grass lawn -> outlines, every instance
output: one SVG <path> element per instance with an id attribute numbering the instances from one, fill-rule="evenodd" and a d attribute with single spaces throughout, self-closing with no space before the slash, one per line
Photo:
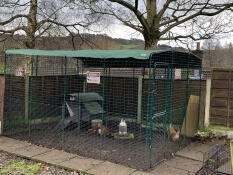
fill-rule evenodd
<path id="1" fill-rule="evenodd" d="M 213 130 L 220 130 L 229 131 L 233 131 L 233 128 L 232 127 L 228 127 L 217 125 L 210 125 L 208 128 L 208 129 Z"/>
<path id="2" fill-rule="evenodd" d="M 140 45 L 134 44 L 119 44 L 121 45 L 117 45 L 116 48 L 117 49 L 134 49 Z"/>

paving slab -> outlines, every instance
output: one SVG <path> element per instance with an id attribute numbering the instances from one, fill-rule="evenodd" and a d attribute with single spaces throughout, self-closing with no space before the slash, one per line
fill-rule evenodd
<path id="1" fill-rule="evenodd" d="M 231 161 L 226 162 L 224 165 L 223 165 L 218 168 L 217 171 L 221 173 L 228 174 L 232 174 L 233 173 L 232 170 L 232 166 Z"/>
<path id="2" fill-rule="evenodd" d="M 194 160 L 181 157 L 176 157 L 172 159 L 165 162 L 164 163 L 169 166 L 175 168 L 188 171 L 195 173 L 200 170 L 203 165 L 203 163 L 199 161 Z"/>
<path id="3" fill-rule="evenodd" d="M 13 139 L 5 137 L 2 137 L 1 135 L 0 140 L 0 149 L 8 152 L 13 152 L 14 154 L 14 150 L 18 149 L 19 148 L 25 147 L 26 145 L 26 143 Z"/>
<path id="4" fill-rule="evenodd" d="M 208 152 L 211 148 L 212 147 L 222 143 L 222 141 L 217 141 L 219 142 L 209 142 L 204 144 L 197 142 L 192 143 L 186 147 L 182 150 L 177 152 L 176 155 L 179 156 L 185 157 L 188 158 L 199 161 L 203 161 L 204 157 L 204 153 Z"/>
<path id="5" fill-rule="evenodd" d="M 154 175 L 195 175 L 195 173 L 181 169 L 175 168 L 168 165 L 164 163 L 163 163 L 159 165 L 154 169 L 150 172 L 150 173 Z"/>
<path id="6" fill-rule="evenodd" d="M 129 175 L 155 175 L 148 172 L 136 171 L 131 174 Z"/>
<path id="7" fill-rule="evenodd" d="M 22 144 L 22 141 L 19 141 L 15 139 L 9 138 L 8 137 L 0 136 L 0 145 L 7 144 L 11 144 L 9 143 L 13 144 L 11 143 L 21 142 Z"/>
<path id="8" fill-rule="evenodd" d="M 57 150 L 51 150 L 50 152 L 46 152 L 46 153 L 31 157 L 34 159 L 35 159 L 45 162 L 53 164 L 58 164 L 65 161 L 69 160 L 77 156 L 77 155 L 61 151 Z"/>
<path id="9" fill-rule="evenodd" d="M 98 160 L 82 157 L 75 154 L 67 153 L 62 151 L 51 149 L 46 148 L 30 144 L 30 143 L 17 140 L 5 137 L 0 137 L 0 150 L 2 150 L 17 154 L 23 156 L 39 160 L 45 162 L 70 168 L 78 170 L 86 171 L 89 173 L 97 175 L 194 175 L 194 172 L 199 170 L 200 166 L 201 166 L 200 162 L 192 160 L 188 160 L 187 158 L 181 157 L 177 157 L 171 160 L 169 160 L 157 166 L 149 172 L 145 172 L 137 171 L 134 169 L 120 165 L 109 162 L 105 162 Z M 203 153 L 204 148 L 200 145 L 203 148 L 196 148 L 197 145 L 192 145 L 193 149 L 197 152 L 201 150 Z M 187 149 L 190 151 L 191 148 Z"/>
<path id="10" fill-rule="evenodd" d="M 75 157 L 69 160 L 62 162 L 57 165 L 59 165 L 70 168 L 74 169 L 83 170 L 81 171 L 86 171 L 94 167 L 95 166 L 100 164 L 104 162 L 104 161 L 97 160 L 95 159 L 87 158 L 79 156 Z"/>
<path id="11" fill-rule="evenodd" d="M 20 155 L 31 158 L 36 156 L 39 155 L 44 154 L 51 151 L 52 150 L 44 147 L 42 147 L 30 144 L 27 144 L 23 147 L 17 148 L 11 152 L 14 153 L 18 155 Z"/>
<path id="12" fill-rule="evenodd" d="M 95 166 L 86 172 L 96 175 L 127 175 L 131 174 L 137 170 L 130 168 L 120 165 L 116 164 L 106 161 L 106 162 L 100 164 L 96 166 Z"/>

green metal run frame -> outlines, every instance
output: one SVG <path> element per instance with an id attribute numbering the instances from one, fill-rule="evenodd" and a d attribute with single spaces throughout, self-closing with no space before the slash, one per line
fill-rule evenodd
<path id="1" fill-rule="evenodd" d="M 64 93 L 63 102 L 63 106 L 66 106 L 66 94 L 67 90 L 66 92 L 67 84 L 67 57 L 63 58 L 65 59 L 64 63 L 65 67 L 64 72 Z M 64 122 L 66 113 L 65 108 L 63 108 L 62 117 L 62 148 L 64 147 L 63 143 L 64 145 Z"/>
<path id="2" fill-rule="evenodd" d="M 31 66 L 30 64 L 31 68 L 31 73 L 30 71 L 31 76 L 29 75 L 25 76 L 27 77 L 25 78 L 29 80 L 29 85 L 30 86 L 24 88 L 29 89 L 29 104 L 25 104 L 29 107 L 28 114 L 29 112 L 28 117 L 29 133 L 29 139 L 31 136 L 31 124 L 32 108 L 32 79 L 33 73 L 34 67 L 33 69 L 34 63 L 34 56 L 31 56 Z M 25 85 L 27 86 L 27 84 Z"/>
<path id="3" fill-rule="evenodd" d="M 106 101 L 102 100 L 102 113 L 101 118 L 102 116 L 101 124 L 101 128 L 100 143 L 100 158 L 101 156 L 101 152 L 103 151 L 101 151 L 103 148 L 103 122 L 105 118 L 104 113 L 104 108 L 105 102 Z M 105 97 L 105 79 L 106 67 L 105 62 L 104 60 L 103 67 L 104 68 L 103 73 L 102 88 L 102 96 L 104 100 Z"/>
<path id="4" fill-rule="evenodd" d="M 111 69 L 118 67 L 134 68 L 132 74 L 133 78 L 132 82 L 134 89 L 136 83 L 135 74 L 136 76 L 135 68 L 141 67 L 144 71 L 142 81 L 143 82 L 141 103 L 145 103 L 141 107 L 141 116 L 140 121 L 135 122 L 140 131 L 141 135 L 145 133 L 143 140 L 143 148 L 145 151 L 143 154 L 144 160 L 149 167 L 153 167 L 155 164 L 153 157 L 154 155 L 153 151 L 158 141 L 154 138 L 161 126 L 162 143 L 164 148 L 169 142 L 169 124 L 172 123 L 174 108 L 173 100 L 177 94 L 174 93 L 174 75 L 173 71 L 177 68 L 182 68 L 186 69 L 184 83 L 185 81 L 185 93 L 184 106 L 180 107 L 182 111 L 182 118 L 186 124 L 186 116 L 190 92 L 190 79 L 189 77 L 191 69 L 199 69 L 199 73 L 200 77 L 198 93 L 199 97 L 198 112 L 198 126 L 200 119 L 200 111 L 202 75 L 200 60 L 192 54 L 174 51 L 165 52 L 167 51 L 137 51 L 139 56 L 135 54 L 131 57 L 125 58 L 121 58 L 118 56 L 111 57 L 110 52 L 99 51 L 102 53 L 106 53 L 103 58 L 99 58 L 101 54 L 98 54 L 96 58 L 94 57 L 94 53 L 100 53 L 94 50 L 90 57 L 87 57 L 87 51 L 74 51 L 76 52 L 56 52 L 56 56 L 61 53 L 61 67 L 58 67 L 62 73 L 63 87 L 62 105 L 61 124 L 59 131 L 62 135 L 59 135 L 62 149 L 67 148 L 66 142 L 65 119 L 67 115 L 66 107 L 67 103 L 67 96 L 74 87 L 70 88 L 69 87 L 72 82 L 67 78 L 74 75 L 68 75 L 69 67 L 68 57 L 73 55 L 74 59 L 80 59 L 88 68 L 92 67 L 101 69 L 101 86 L 97 87 L 103 99 L 101 103 L 102 108 L 101 121 L 101 132 L 98 141 L 100 143 L 96 143 L 100 159 L 106 158 L 103 155 L 106 144 L 105 140 L 107 140 L 103 133 L 104 127 L 108 126 L 110 112 L 110 106 L 109 102 L 112 91 L 113 91 L 107 83 L 111 82 L 113 85 L 113 80 L 108 78 L 111 76 Z M 30 67 L 30 73 L 25 73 L 25 114 L 24 118 L 27 119 L 29 138 L 33 137 L 31 131 L 34 124 L 32 121 L 33 117 L 33 84 L 35 79 L 40 76 L 40 71 L 38 65 L 42 64 L 43 56 L 52 56 L 53 52 L 45 51 L 39 51 L 42 55 L 38 55 L 32 51 L 26 51 L 31 56 Z M 163 95 L 160 100 L 155 96 L 160 82 L 164 83 L 159 87 L 163 89 Z M 8 55 L 6 53 L 4 60 L 4 72 L 7 76 L 8 59 Z M 164 70 L 165 77 L 161 80 L 158 79 L 160 69 Z M 162 118 L 159 128 L 156 124 L 158 118 Z M 121 57 L 125 52 L 129 55 L 133 51 L 121 51 Z M 83 78 L 83 72 L 78 72 L 75 76 L 79 76 Z M 148 71 L 148 78 L 144 75 L 146 68 Z M 133 91 L 131 96 L 136 96 L 137 92 Z M 80 80 L 76 80 L 72 83 L 78 84 Z M 180 58 L 180 54 L 186 59 L 185 61 Z M 81 112 L 81 108 L 79 104 L 78 114 Z M 14 51 L 9 51 L 9 55 L 14 53 Z M 20 54 L 24 52 L 17 51 L 16 54 Z M 143 130 L 143 125 L 145 122 L 145 130 Z M 148 82 L 146 89 L 145 82 Z M 80 121 L 78 128 L 80 131 Z M 79 88 L 84 91 L 84 88 Z M 132 98 L 131 101 L 137 98 Z M 160 104 L 162 108 L 159 107 Z"/>
<path id="5" fill-rule="evenodd" d="M 167 134 L 167 124 L 168 118 L 170 118 L 168 111 L 168 101 L 169 95 L 168 93 L 170 85 L 170 73 L 171 73 L 170 69 L 170 65 L 167 63 L 154 63 L 153 68 L 153 73 L 152 88 L 151 93 L 148 88 L 148 93 L 149 91 L 151 95 L 150 108 L 150 112 L 149 116 L 150 120 L 150 125 L 146 128 L 150 128 L 149 143 L 149 155 L 150 167 L 152 167 L 152 160 L 151 162 L 152 157 L 150 156 L 152 156 L 153 138 L 154 120 L 157 117 L 164 116 L 163 119 L 163 126 L 164 144 L 165 142 Z M 156 75 L 157 67 L 158 65 L 167 66 L 168 71 L 167 73 L 165 90 L 164 109 L 162 112 L 159 112 L 155 113 L 154 111 L 155 101 L 155 94 L 157 90 L 156 87 Z"/>

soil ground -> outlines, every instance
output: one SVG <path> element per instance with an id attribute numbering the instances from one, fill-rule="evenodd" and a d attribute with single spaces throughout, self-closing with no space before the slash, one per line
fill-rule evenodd
<path id="1" fill-rule="evenodd" d="M 174 153 L 181 149 L 190 143 L 190 140 L 181 136 L 178 142 L 172 142 L 166 139 L 164 141 L 164 136 L 162 130 L 153 131 L 152 145 L 151 158 L 150 156 L 151 162 L 145 162 L 145 157 L 148 156 L 146 149 L 146 141 L 149 145 L 150 140 L 146 140 L 146 135 L 148 134 L 144 128 L 138 128 L 137 125 L 128 123 L 128 132 L 134 134 L 134 139 L 115 139 L 112 137 L 102 137 L 94 133 L 88 133 L 87 130 L 90 126 L 83 127 L 80 131 L 78 128 L 64 130 L 64 135 L 60 130 L 56 130 L 56 123 L 34 125 L 31 126 L 31 132 L 26 128 L 22 128 L 16 127 L 9 129 L 5 130 L 5 135 L 19 140 L 26 141 L 30 142 L 37 145 L 42 145 L 49 148 L 63 149 L 64 151 L 77 154 L 81 156 L 88 157 L 96 159 L 107 160 L 111 162 L 121 164 L 133 168 L 140 170 L 148 170 L 152 166 L 161 161 L 165 159 L 169 159 L 172 153 Z M 112 124 L 107 125 L 112 132 L 117 132 L 118 128 L 117 124 Z M 62 139 L 64 141 L 62 144 Z"/>

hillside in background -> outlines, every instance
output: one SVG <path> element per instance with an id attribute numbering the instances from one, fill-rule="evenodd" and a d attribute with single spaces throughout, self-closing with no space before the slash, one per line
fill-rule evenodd
<path id="1" fill-rule="evenodd" d="M 108 36 L 104 35 L 86 34 L 82 34 L 81 37 L 77 36 L 78 37 L 64 36 L 66 37 L 58 36 L 50 36 L 37 38 L 36 43 L 36 49 L 55 50 L 70 50 L 91 49 L 134 49 L 143 48 L 144 42 L 143 40 L 133 39 L 128 40 L 126 39 L 116 38 L 112 38 Z M 0 50 L 1 52 L 8 49 L 12 49 L 23 48 L 22 40 L 23 41 L 25 36 L 21 35 L 14 35 L 14 37 L 9 37 L 7 40 L 0 42 Z M 5 36 L 7 35 L 2 35 L 1 37 L 0 35 L 0 40 L 2 40 L 7 37 Z"/>
<path id="2" fill-rule="evenodd" d="M 225 68 L 232 68 L 233 66 L 233 47 L 230 47 L 226 48 L 220 48 L 216 49 L 204 50 L 203 61 L 203 67 L 210 68 L 216 67 Z"/>
<path id="3" fill-rule="evenodd" d="M 91 49 L 111 49 L 113 50 L 118 49 L 116 50 L 123 49 L 144 49 L 144 41 L 139 39 L 131 38 L 133 39 L 112 38 L 106 35 L 84 34 L 82 34 L 81 37 L 74 37 L 68 36 L 64 37 L 60 36 L 53 36 L 41 37 L 36 40 L 36 49 L 53 50 L 70 50 Z M 24 36 L 22 35 L 14 35 L 14 38 L 10 37 L 6 40 L 2 42 L 0 42 L 0 51 L 2 52 L 5 50 L 10 49 L 14 49 L 23 48 L 22 45 L 22 41 L 24 40 Z M 159 45 L 159 49 L 165 50 L 169 49 L 173 48 L 167 45 Z M 1 40 L 7 36 L 5 35 L 1 36 L 0 35 L 0 40 Z M 177 50 L 185 50 L 182 48 L 174 48 Z"/>

